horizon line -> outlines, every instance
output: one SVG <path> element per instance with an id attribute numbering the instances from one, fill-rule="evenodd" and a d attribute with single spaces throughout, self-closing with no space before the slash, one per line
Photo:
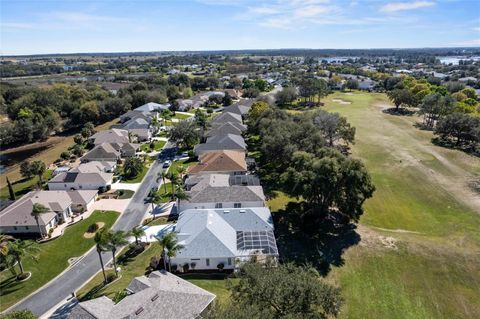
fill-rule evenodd
<path id="1" fill-rule="evenodd" d="M 0 54 L 0 58 L 15 57 L 33 57 L 55 55 L 71 55 L 108 54 L 114 55 L 117 54 L 127 54 L 168 53 L 187 53 L 230 52 L 238 51 L 242 52 L 261 51 L 274 51 L 283 50 L 287 51 L 302 50 L 309 50 L 313 51 L 318 50 L 343 50 L 347 51 L 362 50 L 368 51 L 369 50 L 417 50 L 440 49 L 480 49 L 480 46 L 454 46 L 432 47 L 382 47 L 360 48 L 279 48 L 235 49 L 193 50 L 170 50 L 148 51 L 96 51 L 74 52 L 69 52 L 61 53 L 57 52 L 26 54 Z"/>

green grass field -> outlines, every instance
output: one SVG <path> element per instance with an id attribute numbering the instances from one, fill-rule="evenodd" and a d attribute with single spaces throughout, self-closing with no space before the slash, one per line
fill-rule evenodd
<path id="1" fill-rule="evenodd" d="M 68 260 L 73 257 L 77 257 L 82 255 L 90 249 L 94 244 L 93 238 L 87 239 L 83 236 L 89 225 L 98 222 L 104 222 L 106 228 L 110 228 L 113 224 L 119 215 L 117 212 L 109 211 L 103 213 L 96 210 L 90 217 L 67 228 L 62 236 L 58 238 L 39 245 L 41 251 L 38 256 L 38 263 L 28 258 L 23 261 L 25 271 L 33 273 L 31 278 L 25 282 L 17 283 L 9 270 L 6 270 L 0 273 L 0 297 L 1 295 L 0 312 L 17 302 L 45 284 L 63 271 L 68 265 Z"/>
<path id="2" fill-rule="evenodd" d="M 15 194 L 15 198 L 18 199 L 22 196 L 30 191 L 34 190 L 37 186 L 39 182 L 37 175 L 29 179 L 22 179 L 12 183 L 12 187 Z M 9 198 L 9 192 L 8 187 L 3 187 L 0 191 L 0 198 Z M 43 176 L 44 183 L 49 180 L 52 176 L 53 170 L 46 170 Z"/>
<path id="3" fill-rule="evenodd" d="M 334 267 L 327 278 L 341 287 L 346 301 L 341 313 L 340 318 L 480 318 L 480 221 L 480 215 L 472 199 L 476 195 L 469 192 L 465 185 L 470 178 L 478 177 L 480 170 L 480 160 L 460 152 L 431 145 L 432 133 L 417 129 L 412 125 L 419 119 L 414 116 L 402 117 L 383 113 L 381 105 L 389 104 L 384 95 L 356 92 L 352 94 L 336 93 L 324 99 L 326 110 L 339 113 L 347 117 L 349 122 L 356 127 L 356 144 L 352 146 L 353 157 L 359 158 L 365 163 L 377 188 L 373 197 L 365 203 L 366 211 L 360 222 L 359 233 L 361 237 L 360 243 L 347 249 L 344 253 L 344 266 Z M 342 104 L 332 99 L 347 101 L 352 104 Z"/>
<path id="4" fill-rule="evenodd" d="M 166 141 L 155 141 L 154 143 L 154 147 L 153 151 L 159 151 L 163 148 L 166 143 Z M 150 147 L 150 143 L 145 143 L 140 146 L 140 150 L 147 153 L 152 151 L 152 149 Z"/>
<path id="5" fill-rule="evenodd" d="M 126 248 L 120 253 L 118 255 L 118 265 L 121 269 L 120 274 L 121 274 L 121 278 L 110 284 L 105 287 L 103 285 L 103 274 L 100 272 L 91 280 L 78 290 L 77 297 L 81 300 L 87 300 L 105 295 L 110 298 L 113 298 L 117 292 L 125 289 L 134 278 L 145 274 L 146 270 L 149 265 L 151 257 L 156 256 L 160 256 L 161 252 L 159 243 L 152 243 L 139 255 L 133 258 L 123 258 L 123 254 L 126 252 Z M 113 270 L 109 270 L 109 272 L 114 272 Z"/>

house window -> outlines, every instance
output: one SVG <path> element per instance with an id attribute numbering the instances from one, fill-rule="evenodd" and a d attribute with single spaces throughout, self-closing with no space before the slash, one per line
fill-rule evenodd
<path id="1" fill-rule="evenodd" d="M 210 266 L 210 259 L 207 258 L 206 261 L 206 266 Z"/>
<path id="2" fill-rule="evenodd" d="M 242 207 L 241 203 L 234 203 L 234 208 L 241 208 Z"/>
<path id="3" fill-rule="evenodd" d="M 17 227 L 15 226 L 13 227 L 16 232 L 17 228 Z"/>
<path id="4" fill-rule="evenodd" d="M 30 228 L 27 226 L 25 226 L 26 230 L 28 230 Z"/>
<path id="5" fill-rule="evenodd" d="M 216 203 L 215 206 L 215 208 L 222 208 L 222 203 Z"/>
<path id="6" fill-rule="evenodd" d="M 230 258 L 228 258 L 227 261 L 228 266 L 231 266 L 232 264 L 232 259 Z"/>

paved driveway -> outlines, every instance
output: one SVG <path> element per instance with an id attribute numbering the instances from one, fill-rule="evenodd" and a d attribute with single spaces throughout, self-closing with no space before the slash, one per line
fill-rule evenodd
<path id="1" fill-rule="evenodd" d="M 54 307 L 65 301 L 69 296 L 92 278 L 100 269 L 100 265 L 98 255 L 95 249 L 92 249 L 60 275 L 47 284 L 42 289 L 31 295 L 18 304 L 14 306 L 12 310 L 17 310 L 28 309 L 38 316 L 40 316 L 44 314 Z M 166 150 L 162 156 L 161 160 L 155 162 L 150 169 L 136 192 L 127 208 L 114 225 L 112 229 L 128 231 L 140 224 L 150 205 L 144 201 L 151 188 L 159 185 L 156 181 L 157 175 L 162 169 L 162 161 L 167 157 L 171 157 L 175 151 L 171 145 L 166 145 Z M 105 263 L 111 262 L 111 253 L 103 253 L 103 259 Z"/>

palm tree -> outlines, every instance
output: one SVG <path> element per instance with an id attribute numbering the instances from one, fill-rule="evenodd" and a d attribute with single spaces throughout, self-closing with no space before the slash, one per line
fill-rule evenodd
<path id="1" fill-rule="evenodd" d="M 20 273 L 16 278 L 22 278 L 24 271 L 22 260 L 26 257 L 30 258 L 35 261 L 38 259 L 36 255 L 40 250 L 37 243 L 33 241 L 29 240 L 20 240 L 18 239 L 8 243 L 9 256 L 12 256 L 13 260 L 15 260 L 18 264 L 20 269 Z"/>
<path id="2" fill-rule="evenodd" d="M 145 232 L 143 228 L 139 226 L 135 226 L 137 227 L 132 228 L 129 234 L 135 238 L 135 242 L 137 246 L 139 243 L 139 238 L 142 238 L 140 237 L 145 236 Z"/>
<path id="3" fill-rule="evenodd" d="M 101 253 L 103 252 L 101 251 L 105 251 L 105 246 L 108 244 L 107 239 L 108 239 L 106 235 L 105 229 L 100 229 L 102 230 L 97 231 L 94 237 L 94 240 L 96 244 L 96 249 L 99 256 L 101 266 L 104 279 L 104 284 L 108 283 L 107 282 L 107 279 L 104 265 Z"/>
<path id="4" fill-rule="evenodd" d="M 152 215 L 154 211 L 154 204 L 158 204 L 157 205 L 161 203 L 163 198 L 162 197 L 159 192 L 153 192 L 150 196 L 150 202 L 152 206 Z"/>
<path id="5" fill-rule="evenodd" d="M 50 211 L 50 209 L 39 203 L 34 203 L 32 208 L 31 215 L 35 218 L 37 226 L 39 230 L 41 237 L 43 238 L 45 237 L 41 228 L 40 229 L 39 219 L 40 215 L 44 214 Z"/>
<path id="6" fill-rule="evenodd" d="M 116 276 L 118 277 L 118 272 L 116 264 L 116 255 L 117 247 L 122 246 L 127 244 L 129 242 L 126 240 L 127 234 L 123 231 L 109 231 L 108 234 L 108 246 L 112 253 L 113 261 L 114 268 Z"/>
<path id="7" fill-rule="evenodd" d="M 15 239 L 11 236 L 3 234 L 0 234 L 0 255 L 1 257 L 5 257 L 7 256 L 9 251 L 8 247 L 9 242 L 14 240 Z"/>
<path id="8" fill-rule="evenodd" d="M 176 197 L 175 196 L 175 186 L 178 184 L 179 180 L 178 175 L 174 172 L 170 172 L 172 173 L 169 173 L 168 177 L 171 183 L 172 191 L 172 198 Z"/>
<path id="9" fill-rule="evenodd" d="M 176 195 L 175 195 L 178 201 L 177 207 L 178 207 L 177 213 L 178 212 L 180 211 L 180 202 L 183 200 L 188 200 L 190 199 L 190 195 L 181 187 L 180 186 L 177 190 Z"/>
<path id="10" fill-rule="evenodd" d="M 161 178 L 163 182 L 165 195 L 167 192 L 166 179 L 168 175 L 169 174 L 165 171 L 162 171 L 157 174 L 158 178 L 157 179 L 157 184 L 160 178 Z"/>
<path id="11" fill-rule="evenodd" d="M 164 267 L 166 270 L 166 258 L 168 257 L 169 270 L 171 273 L 171 258 L 175 256 L 176 256 L 177 252 L 183 248 L 184 248 L 184 246 L 179 244 L 178 241 L 176 233 L 172 232 L 170 232 L 161 237 L 156 237 L 156 238 L 161 245 L 162 247 L 164 262 Z"/>
<path id="12" fill-rule="evenodd" d="M 182 165 L 177 166 L 177 170 L 176 168 L 178 175 L 179 173 L 180 177 L 183 177 L 184 173 L 185 175 L 186 170 L 186 166 Z"/>

